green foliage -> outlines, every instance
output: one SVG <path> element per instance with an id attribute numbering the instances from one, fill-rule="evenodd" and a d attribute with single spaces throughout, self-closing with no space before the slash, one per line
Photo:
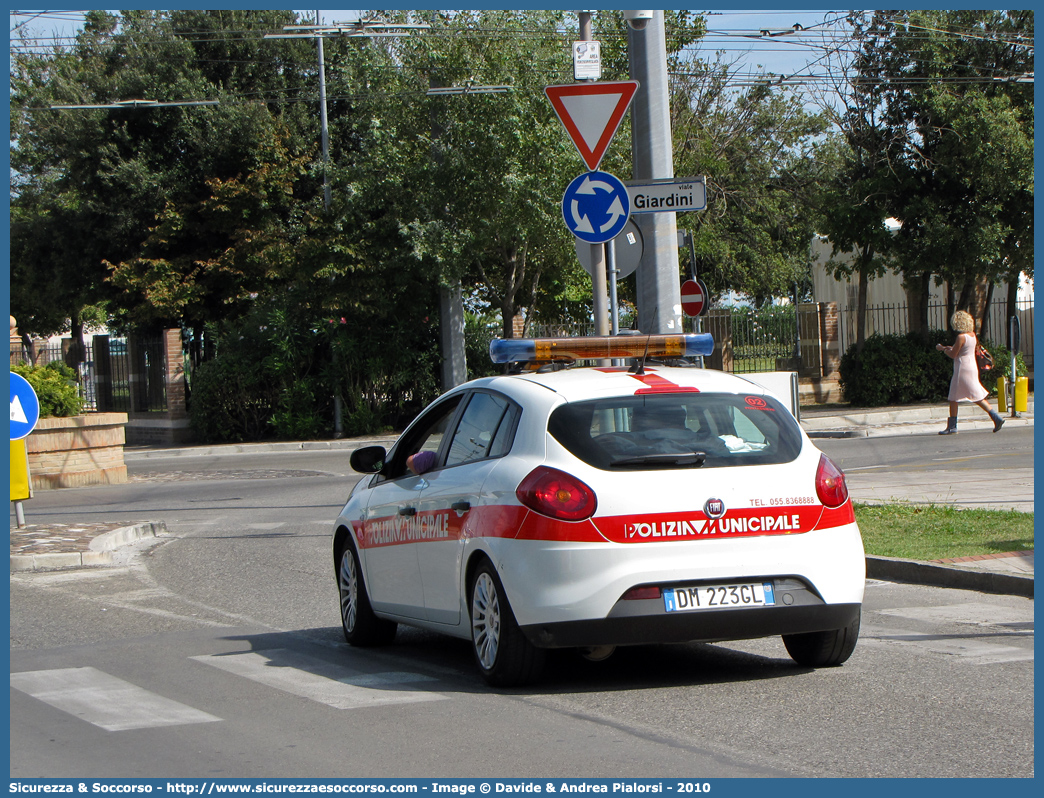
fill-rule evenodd
<path id="1" fill-rule="evenodd" d="M 851 13 L 846 21 L 852 30 L 855 56 L 844 66 L 849 86 L 838 121 L 850 148 L 840 180 L 820 197 L 825 231 L 842 250 L 852 249 L 858 256 L 851 268 L 872 275 L 886 262 L 900 272 L 912 296 L 927 294 L 930 277 L 943 278 L 967 296 L 980 280 L 1016 279 L 1020 271 L 1033 272 L 1033 87 L 1023 79 L 1033 71 L 1033 12 L 988 10 L 907 10 Z M 895 235 L 885 235 L 879 223 L 889 216 L 903 221 Z M 919 311 L 918 330 L 927 331 L 927 303 Z"/>
<path id="2" fill-rule="evenodd" d="M 276 392 L 264 373 L 259 362 L 245 352 L 239 358 L 232 353 L 201 364 L 193 372 L 191 399 L 189 404 L 190 424 L 196 439 L 204 443 L 221 443 L 258 440 L 269 436 L 271 419 L 277 402 Z"/>
<path id="3" fill-rule="evenodd" d="M 678 226 L 693 230 L 697 271 L 714 296 L 732 290 L 752 297 L 759 306 L 772 297 L 791 295 L 795 282 L 803 282 L 807 269 L 809 243 L 816 229 L 813 203 L 808 202 L 814 187 L 832 178 L 834 161 L 821 155 L 826 117 L 808 112 L 803 98 L 787 89 L 761 84 L 736 93 L 728 66 L 720 61 L 710 64 L 696 63 L 672 78 L 671 108 L 676 175 L 707 175 L 707 210 L 678 216 Z"/>
<path id="4" fill-rule="evenodd" d="M 363 435 L 403 426 L 438 394 L 437 365 L 437 338 L 429 315 L 420 322 L 408 314 L 395 314 L 399 294 L 391 276 L 383 281 L 388 302 L 377 308 L 344 310 L 345 315 L 320 314 L 322 286 L 316 294 L 302 287 L 258 305 L 241 320 L 218 325 L 212 329 L 218 341 L 216 358 L 201 365 L 194 371 L 189 406 L 193 430 L 203 442 L 258 440 L 263 438 L 314 439 L 334 432 L 334 397 L 338 392 L 342 399 L 342 430 L 345 435 Z"/>
<path id="5" fill-rule="evenodd" d="M 952 343 L 952 334 L 942 331 L 931 331 L 927 342 L 914 332 L 903 336 L 875 334 L 867 338 L 862 352 L 858 354 L 854 345 L 842 357 L 839 369 L 839 381 L 845 400 L 855 406 L 869 407 L 945 401 L 953 371 L 952 359 L 934 349 L 937 343 Z"/>
<path id="6" fill-rule="evenodd" d="M 498 374 L 502 372 L 501 368 L 492 362 L 489 352 L 489 344 L 498 334 L 498 325 L 496 320 L 479 314 L 465 313 L 465 354 L 469 379 Z"/>
<path id="7" fill-rule="evenodd" d="M 988 371 L 980 372 L 980 383 L 989 390 L 992 395 L 997 394 L 997 379 L 1002 376 L 1010 380 L 1011 364 L 1011 352 L 1001 344 L 995 344 L 990 341 L 984 341 L 983 345 L 993 357 L 993 368 Z M 1016 354 L 1016 376 L 1027 376 L 1028 374 L 1022 352 Z"/>
<path id="8" fill-rule="evenodd" d="M 67 365 L 59 361 L 53 361 L 43 366 L 33 367 L 22 364 L 12 364 L 10 370 L 25 378 L 34 389 L 40 405 L 40 417 L 66 417 L 78 415 L 83 407 L 79 394 L 76 373 Z"/>

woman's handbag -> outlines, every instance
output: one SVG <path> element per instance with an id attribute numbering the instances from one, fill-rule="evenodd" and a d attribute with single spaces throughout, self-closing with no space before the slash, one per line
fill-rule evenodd
<path id="1" fill-rule="evenodd" d="M 993 368 L 993 358 L 989 351 L 977 342 L 975 349 L 975 357 L 978 369 L 981 371 L 987 371 Z"/>

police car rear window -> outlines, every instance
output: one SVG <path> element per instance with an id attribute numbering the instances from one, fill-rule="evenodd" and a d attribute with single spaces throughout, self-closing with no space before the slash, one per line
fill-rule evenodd
<path id="1" fill-rule="evenodd" d="M 708 468 L 788 463 L 797 458 L 801 447 L 800 431 L 794 418 L 778 401 L 769 396 L 702 393 L 696 392 L 615 397 L 566 404 L 556 409 L 549 419 L 548 428 L 553 437 L 575 456 L 592 466 L 606 470 L 677 468 Z"/>

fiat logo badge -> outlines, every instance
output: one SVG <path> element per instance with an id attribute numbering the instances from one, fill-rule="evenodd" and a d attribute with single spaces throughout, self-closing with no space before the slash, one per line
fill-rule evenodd
<path id="1" fill-rule="evenodd" d="M 704 506 L 704 512 L 709 518 L 716 519 L 722 517 L 725 513 L 725 507 L 724 503 L 721 499 L 711 498 L 713 499 L 708 499 Z"/>

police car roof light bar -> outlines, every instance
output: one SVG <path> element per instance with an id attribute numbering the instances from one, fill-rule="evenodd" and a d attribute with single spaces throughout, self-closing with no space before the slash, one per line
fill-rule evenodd
<path id="1" fill-rule="evenodd" d="M 495 339 L 489 344 L 490 357 L 494 363 L 567 361 L 574 360 L 624 358 L 680 358 L 711 355 L 714 348 L 713 338 L 708 332 L 697 334 L 602 336 L 531 339 Z"/>

